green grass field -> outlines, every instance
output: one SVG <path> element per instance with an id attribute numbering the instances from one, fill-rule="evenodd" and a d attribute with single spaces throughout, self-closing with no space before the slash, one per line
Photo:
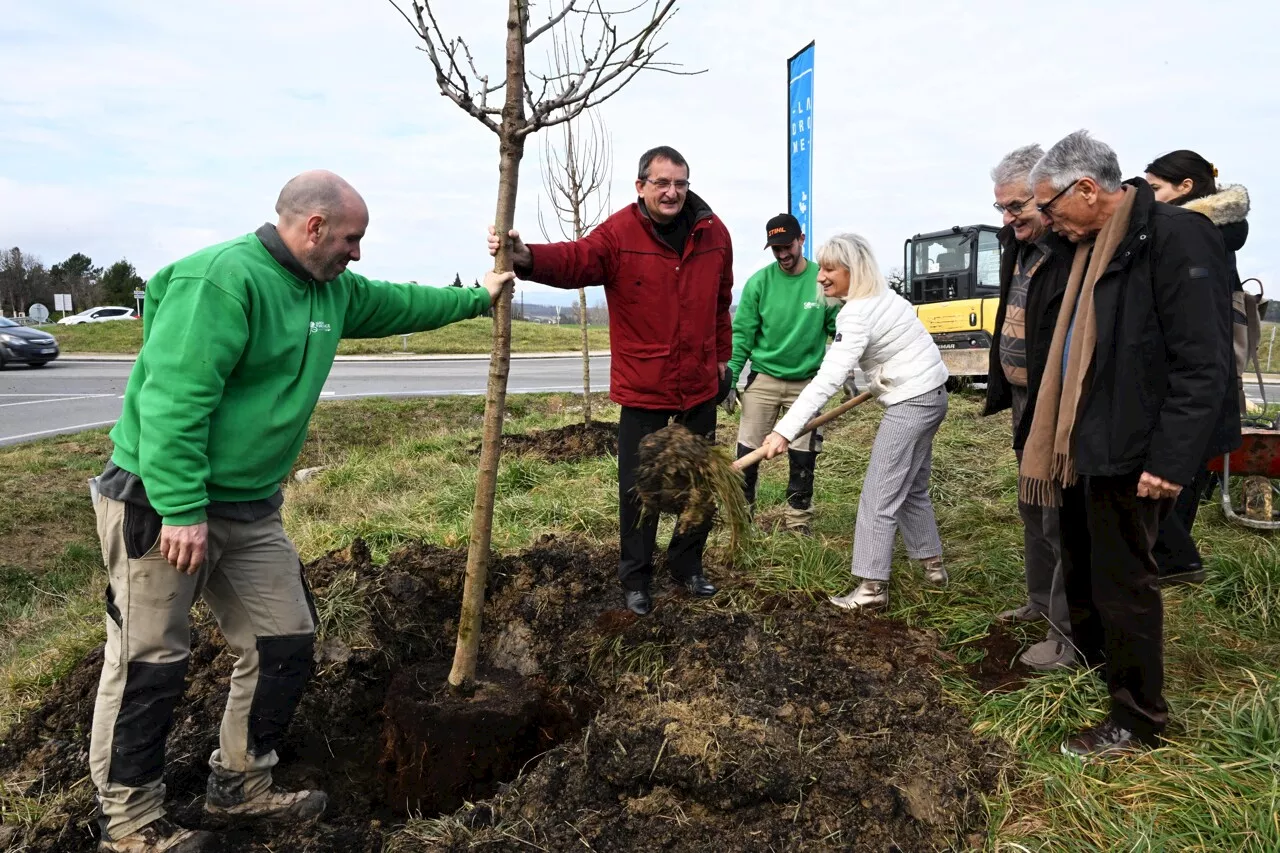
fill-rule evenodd
<path id="1" fill-rule="evenodd" d="M 1083 765 L 1056 752 L 1063 735 L 1102 718 L 1107 700 L 1103 686 L 1089 673 L 1039 675 L 1011 693 L 983 694 L 958 671 L 940 675 L 948 697 L 970 718 L 976 731 L 1006 738 L 1018 755 L 1004 791 L 986 801 L 991 826 L 982 846 L 987 851 L 1249 851 L 1280 851 L 1280 556 L 1276 538 L 1226 525 L 1216 507 L 1205 507 L 1196 531 L 1211 574 L 1205 585 L 1166 591 L 1167 692 L 1174 722 L 1169 746 L 1108 763 Z M 305 560 L 364 537 L 380 560 L 405 541 L 419 537 L 448 546 L 466 545 L 483 402 L 479 397 L 321 403 L 298 466 L 328 466 L 307 484 L 288 486 L 284 522 Z M 20 543 L 0 556 L 0 728 L 39 698 L 41 688 L 101 638 L 101 575 L 84 478 L 98 470 L 109 447 L 103 432 L 0 449 L 0 478 L 9 494 L 24 494 L 0 522 L 0 541 Z M 1005 415 L 982 420 L 976 398 L 956 395 L 935 445 L 932 488 L 953 582 L 944 589 L 928 588 L 901 556 L 891 588 L 890 615 L 939 632 L 944 649 L 961 661 L 971 659 L 973 642 L 987 634 L 994 614 L 1021 601 L 1024 593 L 1014 467 Z M 750 584 L 722 592 L 717 607 L 748 609 L 776 594 L 817 599 L 846 589 L 857 495 L 880 410 L 864 405 L 830 428 L 818 469 L 814 539 L 774 534 L 749 545 Z M 602 542 L 616 542 L 616 462 L 612 459 L 552 465 L 534 459 L 503 457 L 494 522 L 494 546 L 503 551 L 524 549 L 543 533 L 577 533 Z M 508 433 L 566 424 L 580 415 L 573 395 L 512 396 Z M 786 464 L 765 463 L 758 495 L 762 514 L 783 503 Z M 727 541 L 718 531 L 711 546 L 711 575 Z M 1015 628 L 1027 645 L 1042 638 L 1041 627 Z M 616 418 L 617 409 L 602 399 L 598 418 Z M 721 413 L 721 429 L 731 436 L 737 422 Z"/>
<path id="2" fill-rule="evenodd" d="M 456 354 L 489 353 L 492 347 L 492 319 L 475 318 L 450 325 L 441 329 L 409 335 L 407 341 L 399 335 L 376 339 L 347 339 L 340 343 L 338 353 L 342 355 L 373 354 Z M 70 326 L 53 325 L 41 327 L 55 336 L 63 353 L 132 354 L 139 351 L 142 341 L 142 323 L 135 321 L 111 322 Z M 581 331 L 579 326 L 542 324 L 515 320 L 512 325 L 512 350 L 517 353 L 574 351 L 581 349 Z M 589 327 L 590 348 L 594 351 L 609 349 L 609 332 L 606 326 Z"/>

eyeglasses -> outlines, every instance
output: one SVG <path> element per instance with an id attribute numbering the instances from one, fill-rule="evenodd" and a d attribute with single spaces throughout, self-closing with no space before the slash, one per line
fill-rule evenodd
<path id="1" fill-rule="evenodd" d="M 1026 205 L 1034 200 L 1034 196 L 1024 200 L 1010 202 L 1008 205 L 1003 205 L 999 202 L 993 203 L 994 209 L 1001 214 L 1008 213 L 1015 216 L 1020 215 Z"/>
<path id="2" fill-rule="evenodd" d="M 661 179 L 645 179 L 646 182 L 663 191 L 673 188 L 680 192 L 684 192 L 689 189 L 690 183 L 688 180 L 678 180 L 674 181 L 665 178 Z"/>
<path id="3" fill-rule="evenodd" d="M 1075 187 L 1079 181 L 1074 181 L 1054 196 L 1050 201 L 1043 205 L 1039 204 L 1036 205 L 1037 210 L 1043 215 L 1052 217 L 1053 215 L 1051 208 L 1060 198 Z"/>

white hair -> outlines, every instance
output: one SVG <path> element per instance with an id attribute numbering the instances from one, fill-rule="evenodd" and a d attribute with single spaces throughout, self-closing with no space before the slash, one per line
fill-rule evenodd
<path id="1" fill-rule="evenodd" d="M 1046 180 L 1054 190 L 1061 191 L 1084 178 L 1092 178 L 1104 191 L 1113 192 L 1119 190 L 1122 184 L 1122 174 L 1116 153 L 1110 146 L 1091 138 L 1087 130 L 1079 130 L 1065 137 L 1050 148 L 1031 171 L 1030 179 L 1033 186 Z"/>
<path id="2" fill-rule="evenodd" d="M 860 235 L 849 233 L 834 235 L 822 245 L 817 254 L 817 262 L 824 267 L 842 267 L 850 272 L 850 285 L 845 300 L 877 297 L 887 291 L 887 285 L 868 241 Z"/>
<path id="3" fill-rule="evenodd" d="M 1032 187 L 1030 176 L 1032 170 L 1044 155 L 1044 151 L 1039 144 L 1031 144 L 1016 149 L 1005 155 L 997 165 L 990 171 L 990 177 L 997 187 L 1007 185 L 1025 185 L 1028 190 Z"/>

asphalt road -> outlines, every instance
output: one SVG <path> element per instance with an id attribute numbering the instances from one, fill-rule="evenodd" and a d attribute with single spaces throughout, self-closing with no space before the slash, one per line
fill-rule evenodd
<path id="1" fill-rule="evenodd" d="M 118 418 L 132 361 L 92 361 L 70 357 L 58 360 L 39 370 L 13 365 L 0 372 L 0 446 L 110 425 Z M 322 401 L 375 396 L 398 397 L 482 394 L 487 383 L 488 357 L 446 359 L 336 361 L 322 395 Z M 512 359 L 509 394 L 581 390 L 580 355 Z M 592 358 L 592 389 L 607 390 L 609 357 Z M 1267 385 L 1267 400 L 1280 401 L 1280 384 Z M 1251 399 L 1260 400 L 1257 384 L 1245 385 Z"/>
<path id="2" fill-rule="evenodd" d="M 89 361 L 67 357 L 39 369 L 11 365 L 0 372 L 0 446 L 110 425 L 119 417 L 132 361 Z M 487 383 L 489 361 L 487 357 L 457 359 L 336 361 L 322 394 L 322 401 L 374 396 L 396 397 L 483 394 Z M 579 391 L 582 387 L 580 355 L 539 358 L 512 358 L 508 393 Z M 609 357 L 592 358 L 592 388 L 607 391 Z"/>

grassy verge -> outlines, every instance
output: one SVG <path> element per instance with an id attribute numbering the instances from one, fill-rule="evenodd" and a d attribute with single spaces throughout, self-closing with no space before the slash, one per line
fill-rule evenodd
<path id="1" fill-rule="evenodd" d="M 1176 726 L 1170 746 L 1106 765 L 1081 765 L 1056 753 L 1063 734 L 1102 718 L 1106 694 L 1091 673 L 1061 673 L 1037 677 L 1012 693 L 984 694 L 960 674 L 942 676 L 948 695 L 973 721 L 974 729 L 1008 739 L 1020 758 L 1006 789 L 986 803 L 992 823 L 983 844 L 987 850 L 1272 851 L 1280 849 L 1280 589 L 1280 552 L 1274 539 L 1224 524 L 1217 509 L 1205 508 L 1197 533 L 1212 575 L 1205 586 L 1166 593 L 1167 692 Z M 418 537 L 456 547 L 466 543 L 483 402 L 476 397 L 396 401 L 368 400 L 320 404 L 299 466 L 327 466 L 314 480 L 288 488 L 285 523 L 305 560 L 363 536 L 379 559 L 407 540 Z M 927 586 L 901 555 L 892 587 L 891 615 L 940 632 L 945 649 L 961 661 L 973 657 L 972 644 L 989 630 L 993 614 L 1019 602 L 1024 594 L 1013 457 L 1008 448 L 1007 417 L 981 419 L 975 399 L 957 396 L 935 444 L 933 491 L 953 582 L 943 590 Z M 745 609 L 774 594 L 820 598 L 847 588 L 850 545 L 859 487 L 880 413 L 868 405 L 832 426 L 818 470 L 814 539 L 775 534 L 753 542 L 745 567 L 749 582 L 736 584 L 708 606 Z M 543 533 L 577 533 L 598 541 L 616 541 L 616 463 L 611 459 L 557 465 L 504 457 L 494 524 L 494 546 L 504 550 L 525 548 Z M 39 632 L 32 625 L 1 651 L 7 687 L 1 683 L 0 724 L 25 694 L 13 688 L 14 658 L 33 660 L 53 646 L 60 661 L 84 645 L 61 631 Z M 50 442 L 0 452 L 0 473 L 59 479 L 64 488 L 82 492 L 82 472 L 60 473 L 64 452 Z M 573 395 L 513 396 L 508 432 L 564 425 L 580 415 Z M 93 585 L 79 586 L 88 572 L 72 560 L 58 598 L 27 591 L 27 598 L 76 620 L 84 601 L 98 607 Z M 758 495 L 762 514 L 783 503 L 787 466 L 766 463 Z M 69 528 L 91 536 L 87 500 L 63 507 Z M 330 620 L 358 634 L 359 614 L 334 613 Z M 1016 627 L 1026 645 L 1042 639 L 1042 628 Z M 40 557 L 45 577 L 58 575 L 57 557 Z M 730 439 L 737 422 L 721 414 L 721 428 Z M 616 418 L 616 408 L 602 401 L 599 418 Z M 655 662 L 638 658 L 625 665 L 644 670 Z M 723 549 L 726 537 L 717 532 L 711 550 Z"/>
<path id="2" fill-rule="evenodd" d="M 343 355 L 366 354 L 454 354 L 487 353 L 491 350 L 492 320 L 485 318 L 475 318 L 432 331 L 412 334 L 405 339 L 398 335 L 375 339 L 349 339 L 341 342 L 338 352 Z M 139 351 L 142 341 L 142 323 L 134 321 L 112 322 L 71 326 L 46 326 L 42 328 L 55 336 L 64 354 L 87 353 L 131 354 Z M 564 352 L 581 350 L 581 331 L 579 326 L 542 324 L 515 320 L 512 324 L 512 352 Z M 608 327 L 594 326 L 588 329 L 591 350 L 607 350 L 609 346 Z"/>
<path id="3" fill-rule="evenodd" d="M 111 447 L 104 430 L 0 449 L 0 493 L 5 494 L 5 511 L 0 514 L 0 732 L 4 731 L 22 708 L 39 699 L 42 689 L 62 675 L 103 638 L 101 596 L 103 570 L 86 480 L 101 471 Z"/>

